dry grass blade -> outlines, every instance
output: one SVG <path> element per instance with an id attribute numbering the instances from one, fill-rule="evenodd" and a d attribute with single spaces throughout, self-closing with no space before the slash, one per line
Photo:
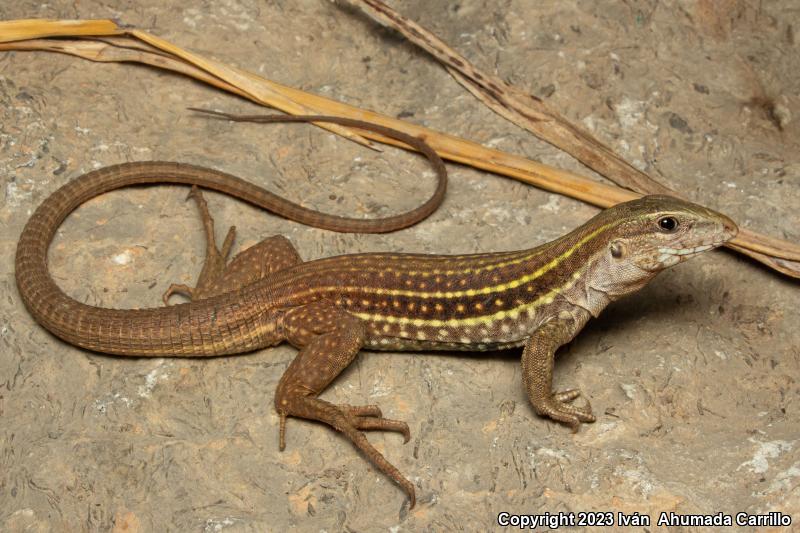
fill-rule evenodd
<path id="1" fill-rule="evenodd" d="M 287 98 L 300 103 L 316 112 L 360 119 L 384 125 L 425 139 L 446 159 L 514 178 L 547 190 L 572 197 L 603 208 L 637 197 L 634 193 L 596 182 L 570 172 L 497 150 L 454 136 L 442 133 L 376 113 L 278 84 L 249 72 L 238 70 L 251 84 L 260 85 L 286 98 L 273 99 L 267 94 L 260 100 L 244 90 L 221 79 L 194 65 L 164 53 L 155 46 L 145 45 L 131 36 L 88 40 L 57 40 L 37 39 L 0 45 L 0 50 L 40 50 L 61 52 L 96 61 L 138 62 L 187 75 L 256 102 L 289 112 L 283 105 Z M 399 145 L 397 142 L 371 132 L 362 132 L 363 136 L 383 143 Z M 169 43 L 169 49 L 178 49 Z"/>
<path id="2" fill-rule="evenodd" d="M 634 192 L 594 181 L 562 169 L 555 168 L 526 158 L 486 147 L 464 139 L 432 130 L 393 118 L 278 84 L 252 73 L 202 58 L 146 33 L 138 31 L 122 34 L 111 21 L 102 21 L 100 39 L 59 40 L 38 39 L 10 42 L 0 25 L 0 50 L 42 50 L 66 53 L 94 61 L 137 62 L 187 75 L 229 92 L 242 96 L 262 105 L 273 107 L 289 113 L 303 113 L 297 109 L 307 109 L 310 113 L 333 115 L 363 120 L 386 126 L 426 140 L 443 158 L 520 180 L 549 191 L 569 196 L 603 208 L 640 196 Z M 772 259 L 772 264 L 758 258 L 772 268 L 792 277 L 800 278 L 800 262 Z M 383 143 L 408 147 L 375 133 L 358 131 L 359 137 L 350 129 L 348 138 L 359 140 L 365 138 Z M 58 21 L 48 21 L 43 30 L 48 34 L 69 35 L 53 27 Z M 790 244 L 774 238 L 769 244 L 783 250 Z M 750 255 L 757 253 L 737 246 L 738 251 Z"/>
<path id="3" fill-rule="evenodd" d="M 57 52 L 75 56 L 97 62 L 134 62 L 180 73 L 194 78 L 224 90 L 246 98 L 250 97 L 246 92 L 213 76 L 198 68 L 160 52 L 156 49 L 152 51 L 147 51 L 143 44 L 130 37 L 119 37 L 111 41 L 104 39 L 85 39 L 81 40 L 63 39 L 56 40 L 44 39 L 33 39 L 6 44 L 0 43 L 0 51 L 7 50 L 32 51 L 46 51 Z"/>
<path id="4" fill-rule="evenodd" d="M 288 98 L 283 94 L 266 84 L 254 82 L 248 74 L 240 69 L 206 58 L 185 50 L 155 36 L 139 30 L 131 30 L 131 35 L 147 43 L 207 72 L 245 92 L 250 99 L 258 103 L 278 108 L 290 114 L 321 114 L 314 109 L 303 104 L 300 100 Z M 330 123 L 314 123 L 317 125 L 370 148 L 375 147 L 362 136 L 353 133 L 352 129 Z"/>
<path id="5" fill-rule="evenodd" d="M 604 144 L 567 120 L 536 97 L 525 93 L 495 76 L 482 72 L 431 32 L 393 10 L 379 0 L 355 0 L 375 21 L 401 32 L 405 37 L 443 63 L 454 78 L 475 96 L 498 114 L 569 154 L 590 168 L 618 184 L 644 194 L 670 194 L 676 196 L 682 195 L 661 184 L 625 161 Z M 781 272 L 794 277 L 800 277 L 800 246 L 789 242 L 769 237 L 744 229 L 729 247 Z"/>
<path id="6" fill-rule="evenodd" d="M 137 30 L 122 30 L 112 20 L 74 21 L 34 19 L 0 22 L 0 50 L 45 50 L 66 53 L 101 62 L 139 62 L 173 70 L 195 77 L 213 85 L 246 97 L 261 105 L 271 105 L 291 114 L 320 114 L 298 102 L 292 100 L 262 84 L 254 83 L 240 70 L 186 51 L 150 34 Z M 317 125 L 375 150 L 371 143 L 347 128 L 332 124 L 317 124 Z M 88 40 L 41 40 L 51 36 L 70 37 L 92 37 Z"/>
<path id="7" fill-rule="evenodd" d="M 676 194 L 667 187 L 657 182 L 622 159 L 608 147 L 590 134 L 567 120 L 537 97 L 527 94 L 494 75 L 481 71 L 430 31 L 393 10 L 379 0 L 356 0 L 365 11 L 381 24 L 387 25 L 400 32 L 413 43 L 426 51 L 446 66 L 453 76 L 474 95 L 506 119 L 531 132 L 539 138 L 568 153 L 590 168 L 618 184 L 644 194 Z"/>
<path id="8" fill-rule="evenodd" d="M 0 21 L 0 43 L 17 41 L 36 38 L 55 37 L 62 36 L 69 37 L 86 36 L 113 35 L 121 32 L 117 25 L 111 20 L 59 20 L 37 19 L 25 19 L 23 20 Z"/>

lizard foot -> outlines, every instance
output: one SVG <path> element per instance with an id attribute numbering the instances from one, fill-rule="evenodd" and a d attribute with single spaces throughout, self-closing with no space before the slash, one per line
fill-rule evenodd
<path id="1" fill-rule="evenodd" d="M 407 442 L 410 437 L 408 426 L 404 422 L 386 419 L 381 416 L 381 411 L 376 405 L 352 406 L 346 404 L 335 405 L 316 398 L 302 397 L 295 397 L 293 402 L 295 409 L 289 409 L 292 415 L 313 419 L 326 423 L 349 438 L 354 445 L 380 470 L 398 484 L 408 497 L 410 508 L 415 506 L 416 499 L 414 485 L 407 479 L 370 444 L 362 430 L 370 430 L 375 429 L 402 432 Z M 285 449 L 285 424 L 290 412 L 280 412 L 280 433 L 279 437 L 281 450 Z"/>
<path id="2" fill-rule="evenodd" d="M 376 405 L 353 406 L 346 404 L 340 404 L 336 406 L 343 416 L 352 427 L 358 430 L 371 430 L 394 431 L 402 434 L 404 438 L 404 444 L 409 442 L 410 438 L 410 430 L 408 426 L 405 422 L 396 420 L 383 418 L 381 409 Z M 285 427 L 286 415 L 281 414 L 279 433 L 279 448 L 282 452 L 285 448 Z"/>
<path id="3" fill-rule="evenodd" d="M 378 452 L 367 441 L 361 430 L 372 430 L 395 431 L 403 434 L 405 444 L 410 440 L 410 430 L 405 422 L 383 418 L 380 408 L 376 405 L 354 406 L 343 404 L 335 405 L 343 417 L 338 424 L 334 423 L 333 427 L 348 436 L 359 449 L 375 464 L 397 483 L 406 494 L 409 499 L 409 509 L 414 508 L 416 501 L 415 489 L 412 483 L 408 480 Z"/>
<path id="4" fill-rule="evenodd" d="M 186 199 L 193 199 L 197 205 L 203 225 L 206 238 L 206 257 L 195 288 L 184 284 L 171 284 L 162 296 L 163 303 L 169 306 L 169 299 L 174 294 L 181 294 L 192 300 L 200 300 L 215 294 L 215 286 L 225 273 L 227 261 L 234 243 L 236 230 L 234 225 L 230 227 L 221 248 L 217 247 L 214 232 L 214 221 L 210 213 L 206 202 L 201 191 L 197 186 L 193 185 Z"/>
<path id="5" fill-rule="evenodd" d="M 194 186 L 186 199 L 194 199 L 199 211 L 206 239 L 206 254 L 201 272 L 194 287 L 183 284 L 173 284 L 167 289 L 162 298 L 166 306 L 173 294 L 182 294 L 192 301 L 206 299 L 223 293 L 239 289 L 266 277 L 273 273 L 299 264 L 303 261 L 289 240 L 281 236 L 272 236 L 240 252 L 229 261 L 236 234 L 235 226 L 230 227 L 221 247 L 217 246 L 214 227 L 214 221 L 200 189 Z"/>
<path id="6" fill-rule="evenodd" d="M 578 389 L 571 389 L 565 391 L 554 393 L 548 398 L 541 401 L 539 405 L 533 405 L 538 414 L 548 417 L 563 423 L 571 427 L 574 432 L 577 431 L 581 423 L 593 423 L 596 419 L 592 412 L 591 407 L 587 400 L 585 407 L 576 407 L 570 403 L 582 395 Z"/>

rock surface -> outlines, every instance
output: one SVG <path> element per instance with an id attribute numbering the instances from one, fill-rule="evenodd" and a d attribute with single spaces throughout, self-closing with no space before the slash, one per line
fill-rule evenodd
<path id="1" fill-rule="evenodd" d="M 412 207 L 432 189 L 425 162 L 391 149 L 376 154 L 310 126 L 233 124 L 193 116 L 188 105 L 253 112 L 258 108 L 182 77 L 135 65 L 94 63 L 53 53 L 0 53 L 0 434 L 0 529 L 4 531 L 428 531 L 493 529 L 499 513 L 616 512 L 650 514 L 654 524 L 661 512 L 708 514 L 781 511 L 800 521 L 800 399 L 800 286 L 728 252 L 709 253 L 664 274 L 643 291 L 612 306 L 559 355 L 555 379 L 558 389 L 580 387 L 600 416 L 577 433 L 534 415 L 521 388 L 518 352 L 488 355 L 365 354 L 323 395 L 336 402 L 379 403 L 387 416 L 409 421 L 413 439 L 404 447 L 397 435 L 371 433 L 368 438 L 417 485 L 418 506 L 408 513 L 402 492 L 361 458 L 350 444 L 323 426 L 290 419 L 287 451 L 279 453 L 272 393 L 295 351 L 287 345 L 246 356 L 214 359 L 126 359 L 97 355 L 66 345 L 34 323 L 17 295 L 12 262 L 17 238 L 32 210 L 53 190 L 85 171 L 124 161 L 162 159 L 217 166 L 326 212 L 378 216 Z M 800 242 L 800 52 L 797 41 L 800 13 L 792 0 L 757 3 L 735 0 L 664 3 L 401 0 L 391 5 L 429 28 L 478 65 L 539 96 L 658 179 L 758 230 Z M 439 65 L 355 10 L 324 1 L 121 2 L 17 0 L 0 5 L 0 18 L 116 18 L 207 56 L 251 70 L 282 83 L 382 112 L 589 175 L 577 162 L 493 114 L 455 83 Z M 51 271 L 61 287 L 81 302 L 114 307 L 154 306 L 170 282 L 194 283 L 204 246 L 199 220 L 184 187 L 150 187 L 115 192 L 89 202 L 66 221 L 51 250 Z M 451 183 L 445 205 L 426 222 L 391 235 L 339 235 L 291 223 L 216 194 L 207 194 L 220 233 L 236 223 L 242 247 L 276 233 L 287 235 L 307 259 L 357 251 L 474 252 L 529 247 L 560 235 L 595 214 L 590 206 L 474 170 L 450 165 Z"/>

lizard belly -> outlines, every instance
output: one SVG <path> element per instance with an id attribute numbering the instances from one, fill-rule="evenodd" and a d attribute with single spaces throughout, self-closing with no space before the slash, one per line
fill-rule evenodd
<path id="1" fill-rule="evenodd" d="M 477 352 L 503 350 L 523 346 L 527 339 L 522 339 L 517 341 L 507 342 L 473 343 L 468 344 L 457 342 L 435 341 L 422 341 L 397 338 L 384 338 L 376 342 L 366 343 L 365 348 L 378 351 L 417 351 L 421 352 L 430 351 L 454 351 Z"/>

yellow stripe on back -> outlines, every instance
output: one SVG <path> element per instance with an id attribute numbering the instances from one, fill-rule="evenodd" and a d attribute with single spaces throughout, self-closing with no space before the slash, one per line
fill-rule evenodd
<path id="1" fill-rule="evenodd" d="M 391 296 L 402 296 L 426 299 L 435 298 L 451 298 L 470 297 L 506 291 L 520 286 L 535 280 L 555 268 L 571 256 L 581 247 L 601 233 L 613 226 L 617 225 L 620 221 L 615 221 L 608 224 L 601 226 L 585 236 L 579 241 L 567 250 L 535 271 L 508 282 L 492 286 L 473 289 L 450 291 L 436 291 L 430 292 L 399 289 L 390 289 L 379 287 L 369 287 L 339 286 L 334 289 L 348 292 L 357 292 Z M 504 266 L 520 262 L 523 260 L 516 260 L 501 264 Z M 500 264 L 495 267 L 500 268 Z"/>

